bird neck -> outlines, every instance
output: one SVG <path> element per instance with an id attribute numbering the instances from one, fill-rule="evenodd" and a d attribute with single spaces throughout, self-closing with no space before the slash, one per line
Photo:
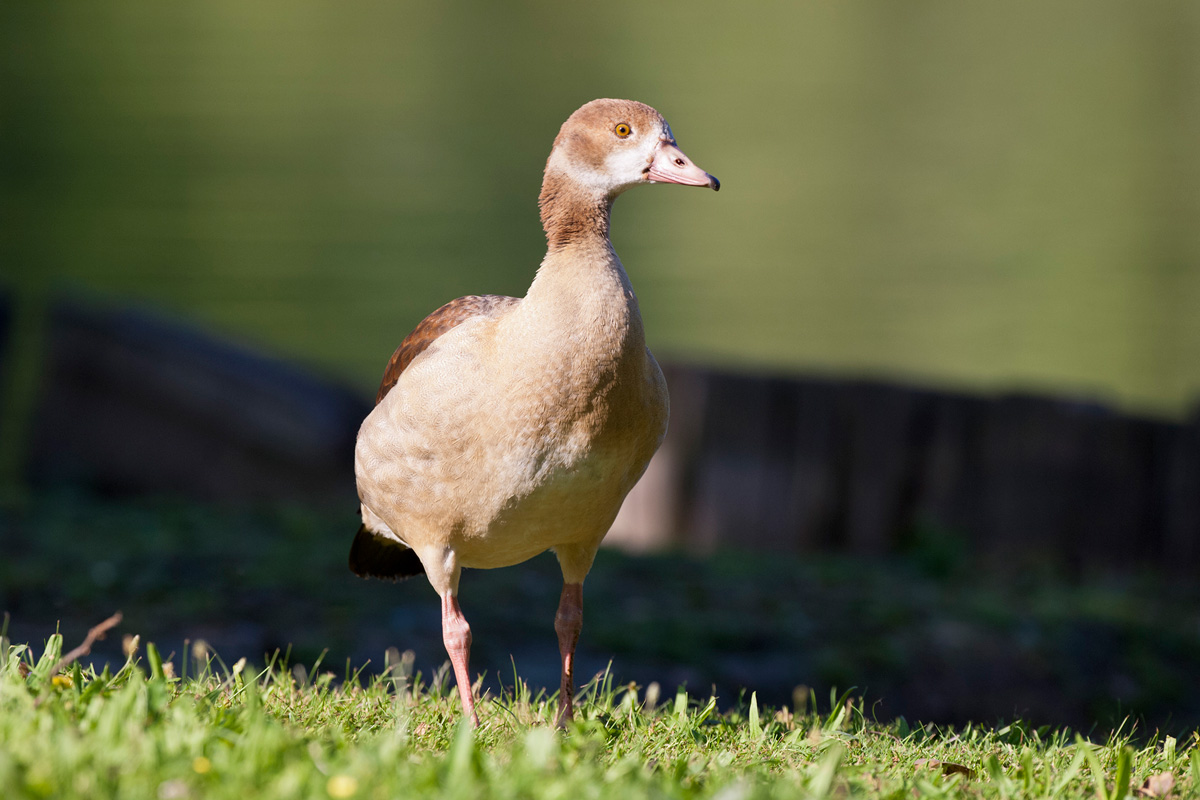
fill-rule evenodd
<path id="1" fill-rule="evenodd" d="M 550 253 L 570 248 L 580 248 L 596 250 L 611 250 L 609 239 L 610 216 L 613 197 L 609 194 L 584 185 L 561 171 L 548 166 L 539 197 L 540 214 Z"/>
<path id="2" fill-rule="evenodd" d="M 597 391 L 607 392 L 620 375 L 629 375 L 628 371 L 643 369 L 646 351 L 643 326 L 634 291 L 620 261 L 605 237 L 601 246 L 592 239 L 549 250 L 516 313 L 511 316 L 510 328 L 522 339 L 521 368 L 526 376 L 541 375 L 534 383 L 555 387 L 565 398 L 560 403 L 590 402 Z"/>
<path id="3" fill-rule="evenodd" d="M 549 175 L 543 189 L 542 214 L 549 242 L 548 250 L 526 295 L 523 310 L 536 317 L 541 325 L 553 331 L 546 336 L 553 341 L 584 341 L 600 350 L 620 349 L 632 331 L 640 336 L 641 324 L 637 301 L 628 277 L 609 240 L 608 229 L 611 198 L 589 196 L 565 183 L 550 180 Z"/>
<path id="4" fill-rule="evenodd" d="M 588 186 L 565 171 L 555 168 L 553 156 L 545 176 L 539 203 L 548 241 L 548 251 L 527 293 L 523 307 L 531 314 L 536 314 L 547 341 L 574 341 L 604 361 L 628 345 L 631 336 L 640 341 L 641 322 L 636 299 L 628 277 L 609 240 L 609 225 L 612 202 L 615 195 Z"/>

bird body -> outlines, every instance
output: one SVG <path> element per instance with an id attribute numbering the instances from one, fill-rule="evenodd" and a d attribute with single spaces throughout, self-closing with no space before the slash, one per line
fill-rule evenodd
<path id="1" fill-rule="evenodd" d="M 439 337 L 407 367 L 361 427 L 355 456 L 362 504 L 387 524 L 391 536 L 417 552 L 436 591 L 457 590 L 455 567 L 490 568 L 516 564 L 551 548 L 570 547 L 587 551 L 586 561 L 566 577 L 581 581 L 622 500 L 641 475 L 665 433 L 668 413 L 667 389 L 660 369 L 647 349 L 634 295 L 619 261 L 612 251 L 581 259 L 573 249 L 548 256 L 526 298 L 504 304 L 498 312 L 473 316 Z M 446 567 L 435 551 L 451 548 L 455 563 Z"/>
<path id="2" fill-rule="evenodd" d="M 392 578 L 424 571 L 443 601 L 443 631 L 466 712 L 476 719 L 466 669 L 471 634 L 457 602 L 460 569 L 510 566 L 553 548 L 563 570 L 564 588 L 556 623 L 564 662 L 559 723 L 571 718 L 572 662 L 582 616 L 581 587 L 604 535 L 666 433 L 669 405 L 665 378 L 646 346 L 642 321 L 631 283 L 607 236 L 611 203 L 621 191 L 643 182 L 671 182 L 720 188 L 715 179 L 689 162 L 676 146 L 670 129 L 654 109 L 632 101 L 600 100 L 584 105 L 564 123 L 549 158 L 539 204 L 549 248 L 525 297 L 469 296 L 448 303 L 421 322 L 392 355 L 373 410 L 360 428 L 354 461 L 364 524 L 351 550 L 351 567 L 359 574 Z"/>

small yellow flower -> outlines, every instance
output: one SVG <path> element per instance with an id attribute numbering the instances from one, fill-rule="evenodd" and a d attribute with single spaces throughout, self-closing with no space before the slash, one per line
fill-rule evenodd
<path id="1" fill-rule="evenodd" d="M 356 778 L 348 775 L 335 775 L 330 778 L 327 783 L 327 791 L 330 796 L 341 800 L 352 797 L 358 791 L 358 782 Z"/>
<path id="2" fill-rule="evenodd" d="M 52 679 L 52 684 L 55 688 L 62 689 L 73 687 L 73 680 L 69 675 L 54 675 Z"/>
<path id="3" fill-rule="evenodd" d="M 212 770 L 212 766 L 211 761 L 207 758 L 203 756 L 198 756 L 192 760 L 192 770 L 198 774 L 205 774 Z"/>

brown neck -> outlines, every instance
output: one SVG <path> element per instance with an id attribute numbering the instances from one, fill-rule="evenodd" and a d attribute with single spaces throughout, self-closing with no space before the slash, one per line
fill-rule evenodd
<path id="1" fill-rule="evenodd" d="M 606 195 L 601 195 L 590 192 L 560 172 L 547 170 L 539 198 L 540 215 L 547 238 L 550 251 L 560 250 L 566 247 L 592 242 L 608 247 L 609 224 L 612 199 Z"/>

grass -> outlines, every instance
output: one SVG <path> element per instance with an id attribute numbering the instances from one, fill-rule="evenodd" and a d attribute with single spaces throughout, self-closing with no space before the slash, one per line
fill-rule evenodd
<path id="1" fill-rule="evenodd" d="M 997 728 L 969 726 L 958 729 L 875 721 L 850 696 L 832 697 L 822 712 L 812 696 L 801 697 L 798 709 L 760 707 L 755 695 L 739 707 L 721 712 L 714 698 L 690 697 L 682 690 L 662 703 L 656 686 L 617 685 L 601 674 L 583 689 L 576 722 L 564 733 L 550 727 L 555 699 L 520 682 L 480 702 L 481 729 L 462 726 L 456 696 L 441 672 L 428 681 L 411 672 L 411 657 L 390 656 L 381 674 L 289 666 L 278 657 L 259 670 L 241 660 L 229 667 L 200 646 L 173 665 L 150 644 L 140 655 L 135 641 L 126 640 L 127 660 L 116 670 L 62 662 L 62 637 L 54 635 L 39 656 L 26 645 L 0 647 L 0 782 L 6 798 L 384 798 L 399 797 L 528 798 L 779 798 L 869 797 L 1094 798 L 1117 800 L 1130 796 L 1200 797 L 1200 732 L 1183 739 L 1160 736 L 1137 740 L 1121 732 L 1094 743 L 1074 733 L 1013 723 Z"/>
<path id="2" fill-rule="evenodd" d="M 1090 575 L 981 558 L 929 539 L 906 554 L 870 559 L 842 555 L 726 552 L 709 559 L 674 553 L 637 558 L 602 549 L 586 584 L 579 675 L 595 674 L 611 662 L 619 679 L 718 695 L 721 711 L 730 710 L 743 686 L 755 689 L 764 705 L 792 704 L 796 684 L 814 687 L 822 698 L 834 687 L 858 686 L 874 716 L 950 724 L 985 723 L 998 727 L 1017 717 L 1033 725 L 1071 726 L 1100 737 L 1133 716 L 1140 732 L 1163 730 L 1183 739 L 1200 725 L 1200 585 L 1188 575 L 1172 580 L 1158 572 Z M 290 649 L 292 661 L 310 665 L 327 649 L 326 663 L 379 665 L 379 655 L 392 647 L 416 652 L 416 668 L 430 676 L 445 659 L 437 599 L 424 578 L 398 584 L 361 580 L 346 570 L 346 550 L 358 522 L 351 503 L 328 511 L 283 507 L 231 509 L 165 498 L 116 498 L 66 490 L 37 492 L 25 510 L 0 514 L 0 612 L 11 613 L 11 640 L 40 643 L 57 630 L 76 643 L 99 617 L 118 608 L 126 614 L 122 629 L 159 643 L 166 654 L 202 638 L 230 661 Z M 517 672 L 535 688 L 558 685 L 558 648 L 552 625 L 562 579 L 553 555 L 545 554 L 513 568 L 465 572 L 461 600 L 474 634 L 471 667 L 494 693 Z M 124 660 L 117 637 L 95 647 L 95 658 L 118 667 Z"/>
<path id="3" fill-rule="evenodd" d="M 932 540 L 906 554 L 868 560 L 829 553 L 722 553 L 714 559 L 671 553 L 639 558 L 601 550 L 585 588 L 580 675 L 598 673 L 609 661 L 622 680 L 717 693 L 724 711 L 750 686 L 763 704 L 793 704 L 793 686 L 805 683 L 824 697 L 832 687 L 858 686 L 876 716 L 958 724 L 1023 720 L 1107 732 L 1134 716 L 1141 731 L 1161 729 L 1182 737 L 1200 725 L 1200 585 L 1188 576 L 1172 581 L 1159 573 L 1091 576 L 979 558 Z M 126 615 L 121 627 L 174 651 L 186 640 L 206 639 L 231 662 L 289 648 L 294 662 L 310 664 L 326 649 L 328 663 L 375 663 L 388 648 L 416 651 L 416 667 L 431 675 L 445 658 L 437 597 L 423 577 L 399 584 L 361 580 L 346 570 L 346 550 L 358 523 L 352 502 L 327 512 L 286 507 L 231 509 L 163 498 L 113 498 L 76 491 L 43 491 L 32 496 L 24 512 L 0 513 L 0 612 L 10 613 L 13 642 L 43 642 L 56 629 L 76 643 L 101 614 L 120 608 Z M 552 626 L 563 575 L 550 553 L 509 569 L 466 571 L 461 600 L 473 631 L 472 669 L 487 674 L 485 686 L 498 693 L 500 681 L 511 682 L 512 662 L 531 686 L 558 687 L 558 646 Z M 95 656 L 118 666 L 124 659 L 117 638 L 96 647 Z"/>
<path id="4" fill-rule="evenodd" d="M 903 797 L 940 795 L 999 798 L 1164 796 L 1169 774 L 1171 798 L 1200 797 L 1200 713 L 1194 679 L 1200 669 L 1200 601 L 1194 584 L 1157 578 L 1067 576 L 1051 570 L 989 571 L 967 556 L 928 548 L 890 559 L 731 553 L 710 560 L 671 555 L 637 559 L 603 551 L 587 584 L 580 670 L 614 669 L 583 688 L 577 724 L 563 734 L 550 729 L 555 697 L 536 687 L 557 684 L 557 648 L 552 626 L 560 578 L 551 555 L 512 569 L 466 574 L 463 601 L 474 631 L 473 671 L 486 674 L 479 732 L 461 729 L 457 698 L 444 668 L 436 599 L 422 580 L 396 585 L 356 580 L 343 566 L 354 515 L 283 509 L 219 509 L 181 501 L 113 499 L 59 491 L 39 495 L 26 511 L 0 518 L 6 554 L 0 561 L 0 593 L 13 641 L 42 643 L 57 625 L 68 643 L 79 642 L 98 609 L 123 609 L 124 628 L 171 647 L 122 650 L 118 636 L 95 647 L 92 665 L 71 661 L 55 674 L 64 639 L 54 634 L 44 646 L 0 646 L 0 797 L 256 798 L 521 797 Z M 862 687 L 866 700 L 829 693 L 836 685 Z M 177 643 L 204 638 L 229 657 L 227 666 L 206 645 Z M 262 657 L 291 641 L 290 656 Z M 900 714 L 943 724 L 912 725 Z M 797 681 L 819 688 L 793 694 Z"/>

